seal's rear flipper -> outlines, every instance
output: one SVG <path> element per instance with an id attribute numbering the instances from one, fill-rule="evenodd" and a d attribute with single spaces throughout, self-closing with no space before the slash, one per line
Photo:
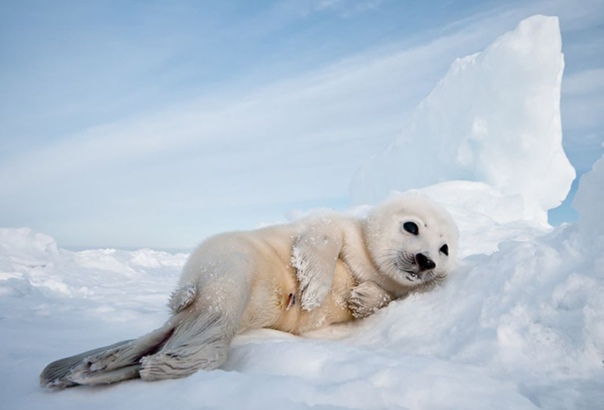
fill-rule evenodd
<path id="1" fill-rule="evenodd" d="M 40 383 L 43 387 L 47 387 L 53 389 L 61 389 L 81 384 L 71 380 L 71 376 L 74 369 L 81 366 L 85 363 L 89 357 L 101 354 L 106 351 L 110 351 L 125 345 L 132 341 L 128 340 L 104 347 L 92 350 L 76 355 L 55 361 L 49 364 L 42 372 L 40 376 Z"/>
<path id="2" fill-rule="evenodd" d="M 145 356 L 159 351 L 174 332 L 174 327 L 169 323 L 163 327 L 137 339 L 124 341 L 104 347 L 85 352 L 77 355 L 55 361 L 47 366 L 40 375 L 40 384 L 51 389 L 61 389 L 78 385 L 106 384 L 135 378 L 139 378 L 140 361 Z"/>

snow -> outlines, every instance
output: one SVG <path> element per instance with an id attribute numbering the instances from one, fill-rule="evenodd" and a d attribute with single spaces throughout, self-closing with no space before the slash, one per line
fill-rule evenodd
<path id="1" fill-rule="evenodd" d="M 362 175 L 380 184 L 374 193 L 358 180 L 352 185 L 363 189 L 361 197 L 375 201 L 388 190 L 425 187 L 422 191 L 444 203 L 460 227 L 460 262 L 445 284 L 431 292 L 396 301 L 363 321 L 323 329 L 301 337 L 270 330 L 257 330 L 237 337 L 223 369 L 197 373 L 185 379 L 148 383 L 136 380 L 112 386 L 70 389 L 56 393 L 39 388 L 37 377 L 42 368 L 52 360 L 143 334 L 161 325 L 169 316 L 168 301 L 187 256 L 145 249 L 137 251 L 102 249 L 73 252 L 61 248 L 52 237 L 26 229 L 0 229 L 0 409 L 110 408 L 183 409 L 215 408 L 360 409 L 600 409 L 604 400 L 604 226 L 601 216 L 604 187 L 604 156 L 580 181 L 574 205 L 579 214 L 579 222 L 552 228 L 544 222 L 542 213 L 564 198 L 573 174 L 560 147 L 559 118 L 547 95 L 557 103 L 561 68 L 560 42 L 556 19 L 537 16 L 521 23 L 518 29 L 501 37 L 482 54 L 459 60 L 427 100 L 418 109 L 414 126 L 419 130 L 452 130 L 440 139 L 428 132 L 425 140 L 393 144 L 385 154 L 365 167 Z M 439 165 L 410 185 L 417 173 L 394 182 L 378 178 L 389 174 L 397 157 L 406 165 L 421 166 L 421 162 L 405 152 L 432 152 L 443 140 L 452 141 L 445 154 L 462 151 L 465 165 L 461 167 L 457 156 L 437 159 Z M 484 120 L 473 134 L 457 135 L 451 121 L 468 122 L 478 112 Z M 510 102 L 490 75 L 505 76 Z M 471 113 L 459 107 L 472 98 L 477 98 Z M 493 94 L 493 101 L 479 98 L 480 82 L 484 94 Z M 460 179 L 469 175 L 477 178 L 444 182 L 445 175 Z M 520 98 L 520 88 L 536 91 Z M 456 92 L 467 97 L 459 101 L 451 99 Z M 548 116 L 551 128 L 543 128 Z"/>
<path id="2" fill-rule="evenodd" d="M 427 186 L 449 180 L 460 180 L 484 182 L 505 196 L 516 196 L 523 202 L 519 218 L 547 221 L 547 211 L 559 205 L 569 192 L 575 173 L 562 148 L 560 93 L 564 63 L 557 17 L 534 16 L 521 22 L 516 29 L 501 36 L 482 52 L 457 59 L 433 91 L 417 107 L 410 122 L 394 142 L 360 168 L 349 189 L 354 203 L 377 203 L 393 189 L 400 191 Z"/>

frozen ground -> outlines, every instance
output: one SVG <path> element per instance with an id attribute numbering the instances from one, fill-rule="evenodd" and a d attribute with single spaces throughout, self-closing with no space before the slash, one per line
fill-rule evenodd
<path id="1" fill-rule="evenodd" d="M 604 226 L 601 215 L 604 187 L 604 157 L 581 181 L 574 205 L 580 215 L 578 223 L 552 228 L 543 221 L 543 214 L 567 193 L 571 171 L 560 157 L 559 113 L 550 110 L 542 114 L 557 126 L 544 131 L 542 117 L 526 119 L 540 145 L 528 148 L 513 138 L 487 145 L 490 128 L 505 139 L 506 130 L 483 126 L 489 122 L 476 122 L 476 134 L 460 143 L 461 163 L 448 163 L 423 192 L 442 201 L 453 214 L 461 230 L 460 262 L 447 283 L 433 292 L 396 302 L 364 321 L 325 329 L 300 338 L 266 329 L 239 336 L 222 371 L 200 372 L 183 380 L 146 383 L 136 380 L 109 387 L 77 388 L 55 393 L 39 388 L 37 376 L 48 361 L 142 334 L 162 324 L 169 315 L 165 304 L 187 256 L 149 250 L 127 251 L 104 249 L 73 252 L 61 249 L 52 237 L 26 229 L 0 229 L 0 399 L 1 409 L 128 409 L 273 408 L 296 409 L 318 408 L 327 409 L 600 409 L 604 400 Z M 539 33 L 556 33 L 557 20 L 538 17 L 525 21 L 519 29 L 499 39 L 499 48 L 520 50 L 542 40 Z M 469 175 L 490 175 L 490 163 L 502 174 L 522 181 L 522 191 L 512 191 L 504 180 L 500 183 L 485 177 L 439 183 L 448 172 L 465 172 Z M 537 88 L 524 88 L 538 98 L 550 93 L 560 84 L 546 79 Z M 486 54 L 460 60 L 453 67 L 489 62 Z M 481 160 L 495 145 L 506 154 L 494 162 Z M 525 74 L 536 81 L 543 64 L 527 64 Z M 546 177 L 534 170 L 546 166 L 560 178 Z M 512 53 L 496 63 L 518 65 Z M 483 118 L 491 118 L 500 107 L 493 105 Z M 380 171 L 373 170 L 366 173 L 380 182 Z M 508 135 L 516 135 L 519 129 L 515 122 Z M 527 160 L 523 173 L 517 160 Z M 505 39 L 512 39 L 517 47 L 509 47 Z M 528 152 L 539 165 L 529 162 Z"/>
<path id="2" fill-rule="evenodd" d="M 198 373 L 186 379 L 147 384 L 136 380 L 111 387 L 71 389 L 54 394 L 38 387 L 37 375 L 49 361 L 84 350 L 139 335 L 159 325 L 168 317 L 165 303 L 186 256 L 146 250 L 131 252 L 111 250 L 67 251 L 59 248 L 51 237 L 28 230 L 0 229 L 0 357 L 3 363 L 0 406 L 7 409 L 122 408 L 276 408 L 341 408 L 374 409 L 384 408 L 483 409 L 559 408 L 596 409 L 604 402 L 604 298 L 604 237 L 590 228 L 600 221 L 588 219 L 552 230 L 515 222 L 495 228 L 470 214 L 452 209 L 460 225 L 464 250 L 460 264 L 446 285 L 434 292 L 396 302 L 364 322 L 322 330 L 303 338 L 266 330 L 239 337 L 223 370 Z M 590 193 L 602 186 L 604 162 L 598 162 L 598 173 L 587 174 L 580 191 Z M 596 209 L 585 203 L 577 205 L 583 216 Z"/>

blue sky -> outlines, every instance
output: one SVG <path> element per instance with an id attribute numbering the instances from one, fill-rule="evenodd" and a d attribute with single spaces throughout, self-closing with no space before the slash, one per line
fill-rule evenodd
<path id="1" fill-rule="evenodd" d="M 209 234 L 226 230 L 245 229 L 281 220 L 286 212 L 324 206 L 342 208 L 348 206 L 348 184 L 357 167 L 395 137 L 418 102 L 427 95 L 455 58 L 477 52 L 524 18 L 537 13 L 560 16 L 566 67 L 563 83 L 562 112 L 565 151 L 580 175 L 601 156 L 604 137 L 604 6 L 601 1 L 371 1 L 319 0 L 315 1 L 148 1 L 0 1 L 0 227 L 26 226 L 55 236 L 61 246 L 89 246 L 190 248 Z M 552 221 L 571 220 L 573 216 L 568 205 L 552 213 Z"/>

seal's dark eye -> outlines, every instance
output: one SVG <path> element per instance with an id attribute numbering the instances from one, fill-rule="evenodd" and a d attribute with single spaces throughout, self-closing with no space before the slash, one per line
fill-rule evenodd
<path id="1" fill-rule="evenodd" d="M 440 248 L 440 252 L 441 252 L 446 255 L 448 256 L 449 252 L 449 249 L 447 244 L 445 244 Z"/>
<path id="2" fill-rule="evenodd" d="M 409 233 L 413 234 L 414 235 L 418 235 L 419 231 L 419 229 L 416 223 L 412 222 L 405 222 L 403 225 L 403 229 Z"/>

